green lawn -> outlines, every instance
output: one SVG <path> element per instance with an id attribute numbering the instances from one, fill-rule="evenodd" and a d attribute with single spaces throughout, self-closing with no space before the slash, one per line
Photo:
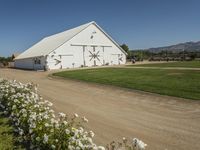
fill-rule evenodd
<path id="1" fill-rule="evenodd" d="M 179 62 L 171 62 L 165 63 L 149 64 L 142 64 L 136 65 L 138 64 L 134 65 L 127 65 L 129 66 L 144 67 L 178 67 L 193 68 L 200 68 L 200 61 L 181 61 Z"/>
<path id="2" fill-rule="evenodd" d="M 3 114 L 2 116 L 2 112 L 0 112 L 0 150 L 11 150 L 15 149 L 18 150 L 22 150 L 22 148 L 20 148 L 20 146 L 16 144 L 16 140 L 14 135 L 12 126 L 9 123 L 8 117 L 7 119 Z"/>
<path id="3" fill-rule="evenodd" d="M 97 83 L 117 86 L 145 91 L 167 95 L 186 98 L 200 100 L 200 71 L 183 70 L 179 70 L 171 69 L 173 70 L 159 69 L 150 69 L 130 68 L 101 68 L 97 69 L 89 69 L 70 71 L 66 71 L 52 74 L 61 77 L 67 78 Z"/>

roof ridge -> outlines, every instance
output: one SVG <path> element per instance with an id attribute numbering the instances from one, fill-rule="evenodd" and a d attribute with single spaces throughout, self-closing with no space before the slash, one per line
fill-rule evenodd
<path id="1" fill-rule="evenodd" d="M 95 23 L 95 21 L 93 21 L 86 23 L 72 28 L 67 29 L 58 33 L 54 34 L 44 37 L 45 38 L 52 37 L 50 36 L 58 35 L 65 32 L 79 28 L 83 26 L 88 25 Z"/>
<path id="2" fill-rule="evenodd" d="M 71 39 L 76 35 L 82 31 L 90 25 L 94 23 L 97 24 L 93 21 L 86 23 L 81 25 L 64 31 L 59 33 L 48 36 L 43 38 L 38 42 L 33 45 L 29 48 L 23 52 L 17 57 L 14 59 L 19 59 L 30 58 L 34 57 L 43 56 L 48 54 L 62 45 Z M 40 56 L 39 54 L 39 50 L 43 49 L 43 53 L 40 53 Z M 50 44 L 47 44 L 47 42 L 50 42 Z"/>

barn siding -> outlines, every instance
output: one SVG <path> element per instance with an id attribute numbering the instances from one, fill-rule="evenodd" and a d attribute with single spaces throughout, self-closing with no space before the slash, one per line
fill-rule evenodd
<path id="1" fill-rule="evenodd" d="M 42 64 L 34 64 L 34 58 L 30 58 L 22 59 L 15 60 L 14 64 L 15 68 L 27 69 L 36 70 L 44 69 L 46 59 L 45 61 L 45 57 L 36 57 L 40 59 L 41 63 Z"/>
<path id="2" fill-rule="evenodd" d="M 125 64 L 126 62 L 126 56 L 111 40 L 106 36 L 105 35 L 102 31 L 97 28 L 96 25 L 92 24 L 76 36 L 74 37 L 69 41 L 67 42 L 70 44 L 86 44 L 101 45 L 112 46 L 110 47 L 104 47 L 104 56 L 105 62 L 111 64 L 112 58 L 112 54 L 118 54 L 122 55 L 123 59 L 123 63 L 122 61 L 121 64 Z M 91 34 L 94 32 L 96 32 L 95 34 Z M 91 40 L 91 36 L 93 35 L 93 37 Z M 118 63 L 114 63 L 117 65 L 118 65 Z"/>
<path id="3" fill-rule="evenodd" d="M 51 43 L 57 43 L 61 40 L 64 42 L 63 39 L 68 37 L 64 33 L 74 34 L 72 38 L 68 41 L 64 43 L 50 52 L 47 53 L 45 57 L 40 57 L 41 60 L 41 64 L 35 64 L 34 61 L 35 58 L 31 58 L 19 59 L 15 60 L 15 67 L 18 68 L 33 69 L 37 70 L 46 68 L 47 69 L 56 69 L 71 68 L 75 68 L 84 66 L 103 65 L 111 65 L 126 64 L 126 56 L 122 50 L 118 46 L 115 42 L 114 42 L 103 32 L 98 27 L 94 22 L 89 23 L 91 24 L 86 24 L 88 28 L 83 28 L 83 30 L 78 31 L 76 35 L 72 32 L 65 32 L 55 35 L 48 37 L 41 41 L 43 43 L 37 44 L 42 47 L 36 47 L 35 51 L 31 52 L 34 54 L 41 51 L 42 56 L 44 51 L 40 48 L 45 46 L 51 48 Z M 87 45 L 83 54 L 83 46 L 76 46 L 78 45 Z M 50 41 L 47 39 L 51 39 L 50 42 L 45 44 L 45 41 Z M 97 47 L 93 47 L 90 45 L 96 45 Z M 63 36 L 57 36 L 61 34 L 64 34 Z M 49 49 L 44 49 L 47 51 Z"/>
<path id="4" fill-rule="evenodd" d="M 80 67 L 84 65 L 83 54 L 83 47 L 81 46 L 71 46 L 74 44 L 99 45 L 110 46 L 112 47 L 104 47 L 104 53 L 102 47 L 98 47 L 96 48 L 101 54 L 100 58 L 104 59 L 104 64 L 115 65 L 121 64 L 125 64 L 126 62 L 126 55 L 100 30 L 93 24 L 91 24 L 91 25 L 81 32 L 75 36 L 70 40 L 49 54 L 47 58 L 47 65 L 48 65 L 50 69 L 56 69 L 67 68 Z M 89 63 L 90 61 L 88 60 L 88 62 L 87 66 L 91 66 L 94 64 L 93 62 Z M 103 65 L 103 61 L 97 63 L 97 65 Z M 122 57 L 122 61 L 119 62 L 118 57 Z M 61 61 L 60 65 L 56 63 L 57 60 Z M 67 59 L 68 57 L 66 56 L 73 56 L 73 59 L 70 57 Z M 86 49 L 91 49 L 91 47 L 86 47 Z M 86 56 L 85 55 L 85 59 L 90 59 Z M 90 37 L 93 35 L 93 38 Z M 63 58 L 67 58 L 64 60 Z M 91 34 L 94 33 L 95 31 L 95 34 Z M 62 57 L 61 59 L 60 56 Z"/>

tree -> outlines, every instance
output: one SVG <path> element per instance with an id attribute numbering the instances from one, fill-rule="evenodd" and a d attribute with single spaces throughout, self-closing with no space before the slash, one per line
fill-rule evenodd
<path id="1" fill-rule="evenodd" d="M 130 57 L 130 53 L 129 48 L 126 44 L 122 44 L 121 47 L 128 55 L 127 56 L 128 60 Z"/>
<path id="2" fill-rule="evenodd" d="M 8 65 L 8 62 L 12 61 L 12 58 L 10 57 L 0 57 L 0 63 L 3 63 L 5 67 L 6 66 Z"/>

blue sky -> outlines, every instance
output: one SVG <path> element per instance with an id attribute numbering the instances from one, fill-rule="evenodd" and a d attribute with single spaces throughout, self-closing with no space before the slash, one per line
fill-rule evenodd
<path id="1" fill-rule="evenodd" d="M 200 0 L 98 0 L 100 1 L 94 0 L 0 0 L 0 56 L 8 56 L 17 51 L 22 52 L 44 37 L 91 21 L 95 21 L 109 34 L 120 44 L 125 43 L 132 49 L 156 47 L 169 45 L 189 41 L 200 41 Z"/>

